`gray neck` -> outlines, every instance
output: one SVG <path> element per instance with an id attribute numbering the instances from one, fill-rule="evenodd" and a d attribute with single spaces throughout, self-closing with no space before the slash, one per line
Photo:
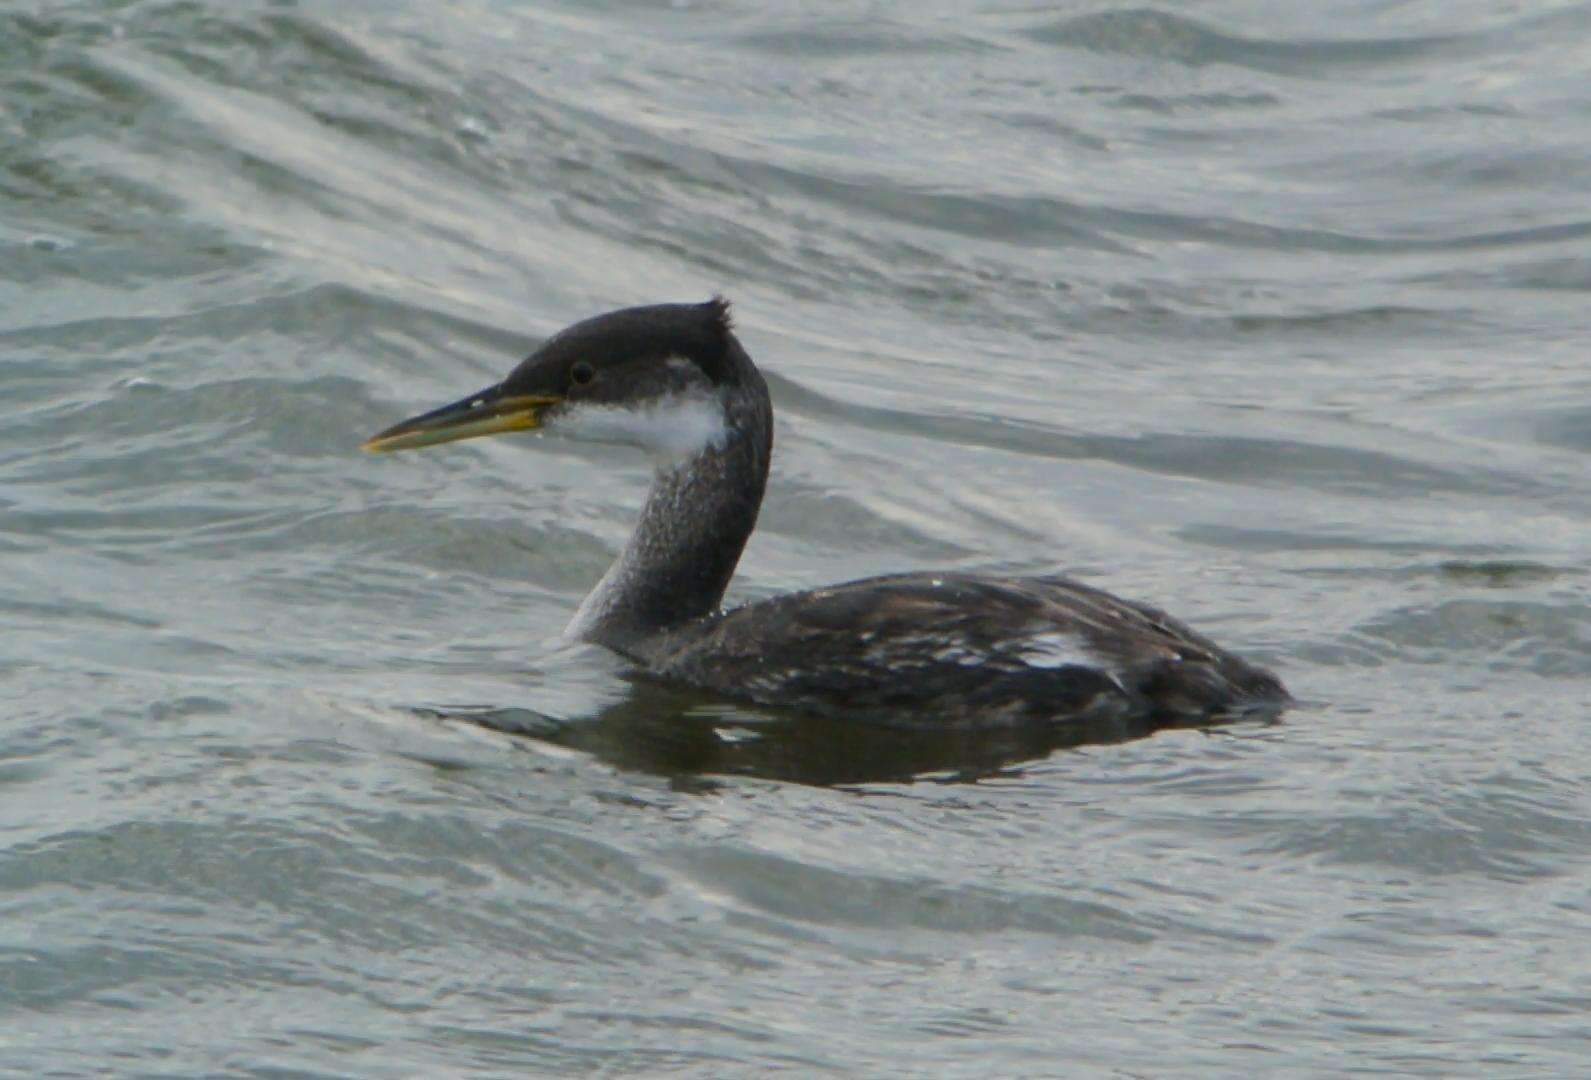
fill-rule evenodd
<path id="1" fill-rule="evenodd" d="M 681 462 L 660 466 L 637 525 L 622 553 L 581 605 L 566 631 L 566 636 L 601 644 L 624 654 L 644 660 L 648 645 L 667 631 L 717 612 L 746 542 L 755 525 L 766 482 L 771 450 L 772 416 L 766 390 L 759 376 L 753 385 L 725 388 L 727 437 Z"/>

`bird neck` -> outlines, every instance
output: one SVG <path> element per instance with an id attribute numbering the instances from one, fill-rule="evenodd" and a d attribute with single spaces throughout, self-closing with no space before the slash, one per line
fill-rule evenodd
<path id="1" fill-rule="evenodd" d="M 643 659 L 647 643 L 669 630 L 717 612 L 746 542 L 755 525 L 770 465 L 772 418 L 766 389 L 759 376 L 753 384 L 725 391 L 725 436 L 678 461 L 658 465 L 650 493 L 626 547 L 578 609 L 566 632 L 569 637 L 601 644 L 627 655 Z"/>

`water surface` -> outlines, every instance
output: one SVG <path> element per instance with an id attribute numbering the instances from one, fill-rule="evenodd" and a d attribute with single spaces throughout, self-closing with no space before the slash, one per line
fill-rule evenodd
<path id="1" fill-rule="evenodd" d="M 20 2 L 0 13 L 0 761 L 1 823 L 0 1064 L 20 1075 L 210 1076 L 621 1075 L 1580 1075 L 1591 1044 L 1591 766 L 1580 730 L 1590 683 L 1591 380 L 1583 363 L 1591 249 L 1587 4 L 961 5 L 356 3 Z M 511 438 L 380 460 L 356 452 L 373 430 L 490 382 L 559 326 L 609 307 L 728 294 L 780 411 L 770 496 L 732 594 L 739 599 L 900 568 L 1065 572 L 1173 611 L 1281 672 L 1303 704 L 1283 719 L 1077 746 L 1067 733 L 912 738 L 769 718 L 629 679 L 620 662 L 558 634 L 626 535 L 648 474 L 625 450 Z"/>

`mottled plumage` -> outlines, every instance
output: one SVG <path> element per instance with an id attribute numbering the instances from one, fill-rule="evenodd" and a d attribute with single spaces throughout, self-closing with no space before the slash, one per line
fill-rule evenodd
<path id="1" fill-rule="evenodd" d="M 854 711 L 872 720 L 913 725 L 968 725 L 1104 719 L 1152 714 L 1179 721 L 1250 704 L 1285 701 L 1285 692 L 1275 676 L 1241 660 L 1157 609 L 1122 599 L 1063 577 L 1017 578 L 961 573 L 914 573 L 867 579 L 753 603 L 657 636 L 641 654 L 649 668 L 665 676 L 765 703 Z"/>

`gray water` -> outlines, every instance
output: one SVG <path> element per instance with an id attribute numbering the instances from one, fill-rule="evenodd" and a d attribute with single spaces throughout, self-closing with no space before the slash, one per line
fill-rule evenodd
<path id="1" fill-rule="evenodd" d="M 442 0 L 316 4 L 8 0 L 0 14 L 0 928 L 0 1068 L 12 1075 L 360 1077 L 576 1075 L 1169 1076 L 1581 1076 L 1591 1061 L 1591 758 L 1583 730 L 1591 671 L 1591 379 L 1584 361 L 1591 262 L 1591 4 L 796 4 Z M 1302 704 L 1281 719 L 1080 745 L 1065 733 L 933 738 L 794 722 L 628 680 L 620 662 L 558 634 L 624 538 L 650 477 L 631 452 L 517 436 L 380 459 L 356 451 L 375 429 L 488 384 L 562 324 L 623 304 L 702 298 L 725 292 L 780 411 L 770 496 L 732 594 L 738 600 L 898 568 L 1063 572 L 1163 606 L 1282 674 Z M 481 731 L 478 713 L 526 734 Z"/>

